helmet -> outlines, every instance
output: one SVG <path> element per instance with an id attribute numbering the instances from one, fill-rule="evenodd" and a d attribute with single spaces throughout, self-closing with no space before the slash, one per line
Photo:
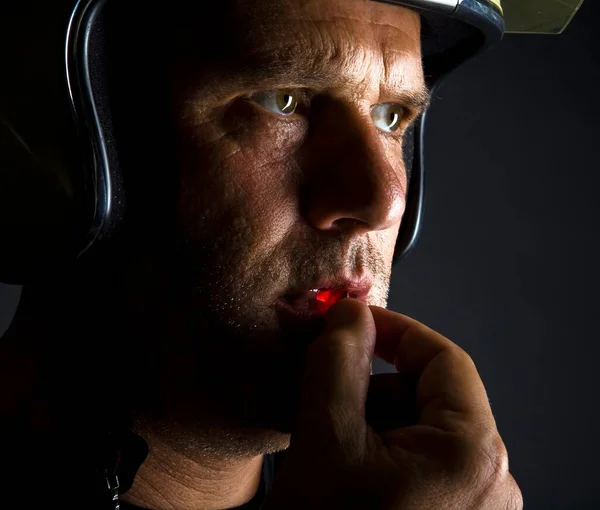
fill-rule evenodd
<path id="1" fill-rule="evenodd" d="M 4 2 L 0 7 L 0 60 L 3 76 L 0 82 L 0 240 L 0 282 L 25 283 L 41 275 L 53 272 L 118 232 L 127 206 L 128 192 L 120 167 L 107 72 L 109 60 L 107 48 L 107 10 L 116 0 L 58 0 L 51 2 L 24 0 L 20 2 Z M 506 18 L 500 0 L 374 0 L 407 7 L 419 11 L 423 21 L 423 59 L 427 85 L 433 91 L 448 74 L 469 59 L 500 41 L 509 22 L 515 31 L 558 33 L 565 27 L 583 1 L 503 0 Z M 396 247 L 395 262 L 404 257 L 416 242 L 422 221 L 424 193 L 423 137 L 426 119 L 424 114 L 407 135 L 405 154 L 410 177 L 406 209 Z M 152 7 L 138 0 L 140 7 L 129 23 L 143 23 Z"/>

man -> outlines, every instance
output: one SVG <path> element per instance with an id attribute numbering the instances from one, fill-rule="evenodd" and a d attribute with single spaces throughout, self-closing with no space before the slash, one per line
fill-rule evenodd
<path id="1" fill-rule="evenodd" d="M 428 105 L 429 94 L 422 62 L 420 14 L 408 8 L 363 0 L 245 0 L 176 14 L 182 24 L 173 32 L 136 90 L 131 80 L 140 75 L 140 60 L 151 66 L 155 53 L 144 56 L 126 47 L 127 31 L 105 37 L 122 60 L 111 73 L 129 85 L 114 94 L 117 139 L 131 139 L 120 151 L 129 211 L 121 231 L 90 252 L 58 279 L 61 287 L 35 286 L 26 291 L 17 317 L 4 342 L 17 351 L 4 366 L 20 398 L 27 402 L 25 417 L 16 427 L 30 427 L 42 440 L 26 437 L 16 450 L 32 480 L 43 479 L 58 449 L 76 485 L 95 468 L 110 495 L 119 481 L 121 508 L 175 509 L 294 508 L 522 508 L 521 492 L 509 472 L 507 453 L 496 427 L 483 385 L 469 356 L 451 341 L 406 316 L 385 310 L 395 245 L 407 203 L 408 170 L 403 157 L 406 134 Z M 370 363 L 375 355 L 395 365 L 401 376 L 370 379 Z M 89 508 L 96 503 L 66 488 L 63 500 L 69 508 Z M 143 36 L 131 48 L 158 47 L 142 22 Z M 274 453 L 278 453 L 278 478 L 267 480 Z M 113 6 L 115 19 L 127 19 L 127 8 Z M 217 32 L 224 43 L 205 46 Z M 164 81 L 165 97 L 151 97 Z M 111 431 L 105 443 L 101 431 Z"/>

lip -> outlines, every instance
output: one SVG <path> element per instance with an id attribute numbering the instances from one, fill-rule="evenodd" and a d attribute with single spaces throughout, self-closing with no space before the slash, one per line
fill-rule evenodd
<path id="1" fill-rule="evenodd" d="M 322 280 L 310 285 L 291 289 L 284 295 L 278 298 L 275 305 L 277 309 L 292 315 L 299 319 L 313 319 L 325 316 L 325 311 L 321 310 L 310 310 L 305 307 L 296 307 L 290 301 L 290 297 L 296 297 L 313 289 L 328 289 L 340 291 L 348 297 L 367 303 L 368 297 L 372 287 L 371 279 L 351 280 L 353 279 L 331 279 L 327 280 Z"/>
<path id="2" fill-rule="evenodd" d="M 283 297 L 287 296 L 296 295 L 315 289 L 330 289 L 343 291 L 345 293 L 349 294 L 349 297 L 365 302 L 371 290 L 372 286 L 371 279 L 367 278 L 359 279 L 341 279 L 328 279 L 320 280 L 312 284 L 300 287 L 296 287 L 289 290 Z"/>
<path id="3" fill-rule="evenodd" d="M 315 289 L 331 289 L 340 290 L 348 294 L 352 298 L 359 300 L 366 303 L 372 287 L 371 281 L 366 279 L 361 280 L 349 280 L 340 282 L 332 281 L 328 281 L 320 282 L 319 286 L 312 287 Z"/>

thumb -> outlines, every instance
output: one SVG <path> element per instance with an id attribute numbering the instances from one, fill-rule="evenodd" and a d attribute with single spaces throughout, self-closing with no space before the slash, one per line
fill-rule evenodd
<path id="1" fill-rule="evenodd" d="M 376 331 L 373 317 L 368 305 L 353 299 L 344 299 L 332 306 L 325 317 L 325 327 L 318 339 L 309 346 L 306 358 L 305 372 L 302 379 L 296 429 L 292 435 L 292 441 L 301 442 L 303 437 L 311 447 L 323 448 L 339 447 L 350 440 L 357 447 L 356 441 L 365 439 L 365 406 L 371 371 L 371 363 L 374 353 Z"/>

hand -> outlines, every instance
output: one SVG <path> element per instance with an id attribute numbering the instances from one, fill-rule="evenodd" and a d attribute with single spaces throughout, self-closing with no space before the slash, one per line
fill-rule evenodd
<path id="1" fill-rule="evenodd" d="M 522 495 L 508 468 L 507 451 L 496 427 L 485 389 L 471 358 L 454 343 L 420 323 L 403 315 L 378 307 L 370 307 L 356 300 L 345 299 L 333 306 L 327 314 L 324 332 L 309 348 L 296 427 L 292 433 L 290 446 L 263 510 L 328 509 L 410 510 L 469 509 L 486 509 L 519 510 L 523 508 Z M 399 374 L 387 374 L 376 383 L 378 376 L 371 376 L 370 367 L 374 354 L 395 366 Z M 389 427 L 389 416 L 405 420 L 414 413 L 414 423 Z M 377 406 L 369 406 L 366 397 Z"/>

